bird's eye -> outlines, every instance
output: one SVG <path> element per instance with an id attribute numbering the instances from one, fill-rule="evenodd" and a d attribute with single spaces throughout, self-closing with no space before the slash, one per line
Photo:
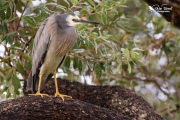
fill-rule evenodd
<path id="1" fill-rule="evenodd" d="M 78 19 L 72 19 L 72 21 L 76 22 L 80 22 L 79 21 Z"/>

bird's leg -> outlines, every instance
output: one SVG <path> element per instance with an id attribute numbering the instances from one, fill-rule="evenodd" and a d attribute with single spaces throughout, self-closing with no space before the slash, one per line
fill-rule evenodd
<path id="1" fill-rule="evenodd" d="M 55 86 L 56 90 L 55 97 L 57 96 L 61 97 L 64 102 L 64 97 L 67 97 L 72 98 L 72 97 L 67 95 L 61 94 L 59 93 L 57 81 L 56 76 L 56 69 L 54 72 L 54 76 Z"/>
<path id="2" fill-rule="evenodd" d="M 41 94 L 40 92 L 40 88 L 42 79 L 42 75 L 40 71 L 39 77 L 38 90 L 35 94 L 28 94 L 31 96 L 39 96 L 40 94 L 41 97 L 46 96 L 48 96 L 48 94 Z"/>

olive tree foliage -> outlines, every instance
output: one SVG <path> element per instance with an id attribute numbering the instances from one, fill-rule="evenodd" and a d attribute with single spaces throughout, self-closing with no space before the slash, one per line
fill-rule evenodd
<path id="1" fill-rule="evenodd" d="M 73 12 L 81 17 L 81 18 L 99 22 L 99 25 L 95 25 L 83 24 L 76 27 L 79 35 L 77 41 L 72 50 L 68 53 L 64 62 L 61 66 L 59 72 L 64 74 L 57 75 L 59 77 L 80 81 L 83 79 L 91 78 L 93 83 L 99 85 L 120 85 L 134 90 L 148 101 L 165 119 L 180 118 L 178 114 L 178 101 L 180 98 L 180 93 L 178 92 L 180 89 L 179 71 L 180 65 L 180 43 L 179 30 L 175 28 L 157 13 L 150 11 L 148 6 L 144 1 L 140 0 L 133 1 L 131 0 L 54 0 L 48 0 L 44 3 L 34 6 L 33 1 L 29 0 L 25 1 L 17 0 L 1 0 L 0 3 L 0 65 L 0 86 L 1 98 L 18 97 L 21 93 L 24 84 L 31 69 L 31 52 L 35 35 L 42 21 L 54 13 L 69 13 Z"/>

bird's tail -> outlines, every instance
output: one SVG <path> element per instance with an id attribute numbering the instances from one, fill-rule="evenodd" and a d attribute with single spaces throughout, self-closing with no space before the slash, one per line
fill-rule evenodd
<path id="1" fill-rule="evenodd" d="M 32 71 L 31 71 L 28 78 L 27 85 L 27 91 L 29 91 L 33 93 L 36 93 L 37 91 L 39 80 L 39 76 L 38 78 L 39 74 L 36 74 L 32 75 Z M 46 79 L 46 76 L 43 81 L 42 79 L 41 86 L 41 91 L 42 91 L 45 85 L 48 81 L 49 80 L 52 78 L 53 74 L 49 74 Z"/>
<path id="2" fill-rule="evenodd" d="M 33 79 L 32 72 L 30 72 L 27 82 L 27 91 L 31 91 L 33 94 L 35 92 L 34 89 L 33 85 L 34 87 L 33 83 Z"/>

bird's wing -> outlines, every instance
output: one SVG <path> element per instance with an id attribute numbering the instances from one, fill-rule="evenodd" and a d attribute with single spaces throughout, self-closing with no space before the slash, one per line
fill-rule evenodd
<path id="1" fill-rule="evenodd" d="M 47 25 L 48 19 L 46 19 L 41 25 L 36 34 L 34 41 L 32 53 L 32 65 L 33 63 L 32 70 L 32 75 L 36 73 L 37 71 L 37 67 L 39 70 L 39 64 L 42 64 L 44 59 L 47 52 L 48 46 L 50 42 L 50 34 L 48 32 Z"/>
<path id="2" fill-rule="evenodd" d="M 53 16 L 50 16 L 50 17 L 43 21 L 36 34 L 34 41 L 32 53 L 32 67 L 27 84 L 27 88 L 28 90 L 32 90 L 33 85 L 36 79 L 38 79 L 38 75 L 39 75 L 40 68 L 46 55 L 49 43 L 50 43 L 50 34 L 48 33 L 47 24 L 49 18 Z"/>
<path id="3" fill-rule="evenodd" d="M 64 31 L 60 31 L 62 30 L 57 28 L 60 27 L 61 27 L 56 21 L 56 19 L 55 18 L 59 15 L 54 14 L 53 15 L 47 18 L 41 25 L 36 34 L 33 47 L 32 54 L 32 67 L 31 74 L 29 77 L 28 85 L 26 86 L 32 87 L 30 88 L 34 91 L 35 90 L 35 86 L 37 86 L 37 83 L 39 75 L 40 69 L 43 63 L 46 56 L 50 54 L 48 51 L 54 50 L 54 48 L 56 48 L 56 52 L 58 56 L 62 56 L 62 59 L 59 64 L 61 64 L 64 59 L 65 54 L 68 52 L 69 52 L 77 37 L 76 31 L 74 27 L 71 27 L 67 28 L 68 32 Z M 47 81 L 52 75 L 50 74 L 47 79 L 45 81 L 45 82 L 42 81 L 41 88 L 42 88 L 44 82 L 45 84 Z M 50 44 L 50 46 L 52 45 L 54 47 L 49 47 Z M 50 43 L 51 41 L 51 45 Z"/>

